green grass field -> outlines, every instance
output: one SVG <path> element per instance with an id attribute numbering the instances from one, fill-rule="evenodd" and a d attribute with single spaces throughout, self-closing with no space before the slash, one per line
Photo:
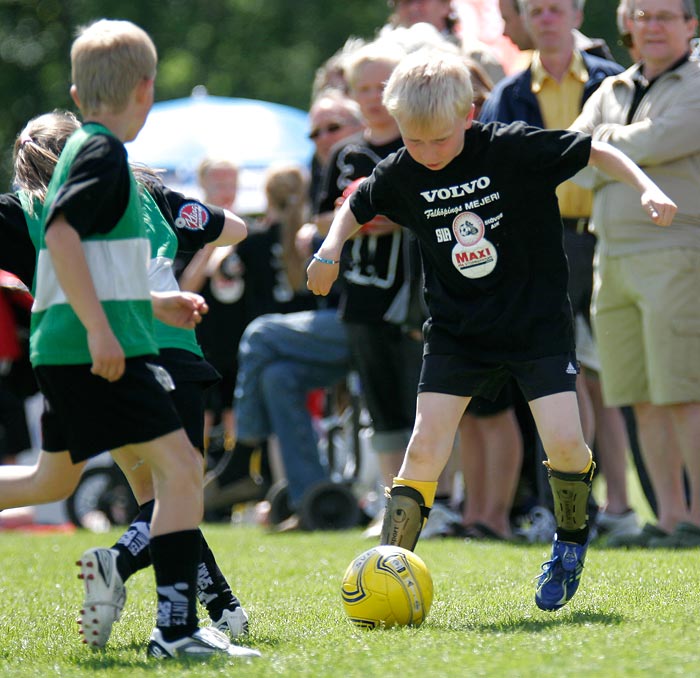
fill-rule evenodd
<path id="1" fill-rule="evenodd" d="M 145 659 L 145 644 L 154 623 L 153 571 L 141 572 L 128 582 L 128 601 L 106 650 L 93 652 L 80 643 L 75 618 L 82 602 L 82 590 L 73 561 L 89 546 L 110 544 L 119 533 L 58 535 L 0 534 L 2 546 L 0 629 L 0 676 L 136 677 L 141 676 L 363 676 L 462 676 L 567 676 L 700 676 L 699 622 L 700 614 L 700 552 L 623 552 L 592 546 L 579 592 L 568 606 L 556 613 L 544 613 L 535 608 L 533 579 L 549 552 L 545 545 L 523 546 L 443 540 L 422 540 L 417 550 L 432 572 L 436 596 L 430 613 L 422 628 L 375 631 L 356 629 L 347 622 L 340 604 L 339 581 L 350 559 L 375 543 L 362 539 L 360 531 L 274 535 L 253 526 L 205 526 L 205 532 L 224 570 L 251 615 L 251 634 L 246 643 L 259 649 L 264 657 L 249 663 L 218 660 L 204 664 L 157 663 Z"/>

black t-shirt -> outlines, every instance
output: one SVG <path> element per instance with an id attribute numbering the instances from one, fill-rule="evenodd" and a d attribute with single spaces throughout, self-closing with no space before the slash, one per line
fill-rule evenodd
<path id="1" fill-rule="evenodd" d="M 222 232 L 225 221 L 224 210 L 218 207 L 206 204 L 170 189 L 159 182 L 145 182 L 144 185 L 152 196 L 162 214 L 178 238 L 178 252 L 196 252 L 207 244 L 218 239 Z"/>
<path id="2" fill-rule="evenodd" d="M 293 290 L 287 278 L 282 257 L 281 230 L 280 224 L 275 223 L 263 230 L 251 229 L 247 238 L 235 248 L 242 267 L 242 275 L 245 287 L 243 294 L 247 324 L 260 315 L 270 313 L 288 313 L 316 309 L 315 297 L 310 292 Z"/>
<path id="3" fill-rule="evenodd" d="M 195 251 L 218 238 L 222 231 L 225 219 L 223 209 L 203 204 L 188 198 L 156 182 L 148 182 L 147 187 L 162 213 L 178 238 L 178 251 Z M 0 268 L 13 273 L 23 281 L 31 289 L 36 263 L 36 254 L 34 246 L 29 236 L 25 214 L 17 193 L 0 194 L 0 224 L 2 247 L 0 247 Z M 123 212 L 127 202 L 118 198 L 113 204 L 115 211 L 119 211 L 119 217 Z M 74 214 L 80 212 L 79 202 L 75 207 L 71 205 L 68 209 Z M 79 217 L 79 223 L 88 223 L 84 215 Z M 191 216 L 192 212 L 197 215 L 196 224 Z M 101 179 L 97 178 L 96 183 L 101 183 Z M 105 200 L 111 199 L 106 195 Z"/>
<path id="4" fill-rule="evenodd" d="M 56 215 L 61 212 L 74 229 L 83 237 L 100 233 L 109 233 L 116 225 L 123 215 L 128 203 L 130 188 L 130 179 L 127 154 L 123 144 L 115 137 L 105 134 L 96 134 L 89 138 L 78 152 L 71 165 L 67 179 L 59 189 L 49 209 L 46 219 L 47 229 Z"/>
<path id="5" fill-rule="evenodd" d="M 0 264 L 0 268 L 15 274 L 30 290 L 32 286 L 36 263 L 36 252 L 28 232 L 26 219 L 18 196 L 14 193 L 0 194 Z"/>
<path id="6" fill-rule="evenodd" d="M 417 233 L 425 275 L 426 299 L 431 316 L 426 325 L 426 352 L 440 354 L 458 353 L 472 356 L 477 360 L 527 360 L 571 351 L 574 346 L 570 303 L 567 294 L 568 267 L 562 244 L 562 227 L 555 190 L 557 185 L 585 167 L 590 157 L 591 137 L 579 133 L 530 127 L 523 123 L 483 125 L 475 122 L 465 133 L 464 149 L 444 170 L 432 171 L 414 161 L 404 148 L 378 165 L 370 180 L 363 183 L 351 198 L 351 209 L 360 224 L 380 213 Z"/>
<path id="7" fill-rule="evenodd" d="M 342 263 L 342 273 L 344 277 L 339 307 L 342 318 L 348 322 L 371 323 L 381 322 L 404 283 L 403 233 L 401 229 L 386 235 L 359 235 L 349 241 L 343 252 Z M 335 200 L 340 197 L 344 189 L 356 179 L 369 176 L 380 161 L 399 149 L 403 145 L 400 137 L 386 144 L 379 146 L 367 142 L 361 133 L 349 138 L 334 151 L 325 174 L 318 209 L 320 213 L 334 210 Z"/>

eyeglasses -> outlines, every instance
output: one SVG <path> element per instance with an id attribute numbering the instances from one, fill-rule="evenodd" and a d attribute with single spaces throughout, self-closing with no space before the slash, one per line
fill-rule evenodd
<path id="1" fill-rule="evenodd" d="M 308 135 L 308 139 L 314 140 L 324 134 L 332 134 L 339 131 L 345 127 L 345 125 L 340 123 L 331 123 L 326 126 L 313 129 Z"/>
<path id="2" fill-rule="evenodd" d="M 678 20 L 689 20 L 688 16 L 663 11 L 656 14 L 648 13 L 642 10 L 638 10 L 632 14 L 632 20 L 639 25 L 648 25 L 654 21 L 662 25 L 666 26 Z"/>

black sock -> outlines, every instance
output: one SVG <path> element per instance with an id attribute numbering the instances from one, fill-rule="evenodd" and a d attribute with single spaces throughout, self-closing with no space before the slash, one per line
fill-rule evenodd
<path id="1" fill-rule="evenodd" d="M 214 555 L 202 534 L 202 552 L 197 574 L 197 596 L 200 602 L 207 610 L 212 621 L 218 621 L 224 609 L 232 610 L 240 606 L 240 602 L 232 592 L 229 584 L 217 564 Z"/>
<path id="2" fill-rule="evenodd" d="M 132 522 L 127 530 L 111 548 L 118 552 L 116 565 L 123 582 L 136 572 L 147 567 L 151 564 L 151 555 L 149 547 L 150 537 L 150 527 L 155 501 L 154 499 L 140 506 L 139 512 Z"/>
<path id="3" fill-rule="evenodd" d="M 118 550 L 117 567 L 123 582 L 136 572 L 151 565 L 151 554 L 149 546 L 150 534 L 150 526 L 155 501 L 151 500 L 141 506 L 138 514 L 128 529 L 111 549 Z M 198 565 L 197 576 L 197 597 L 206 608 L 211 619 L 215 621 L 219 619 L 224 609 L 234 610 L 241 603 L 233 593 L 203 535 L 201 535 L 202 544 L 201 559 Z"/>
<path id="4" fill-rule="evenodd" d="M 196 587 L 198 565 L 200 561 L 202 538 L 199 530 L 185 530 L 151 537 L 150 548 L 155 574 L 158 600 L 157 625 L 165 640 L 169 642 L 191 634 L 198 628 Z"/>
<path id="5" fill-rule="evenodd" d="M 583 529 L 570 531 L 557 527 L 556 531 L 557 537 L 559 541 L 574 542 L 582 545 L 586 543 L 589 535 L 589 526 L 587 525 Z"/>

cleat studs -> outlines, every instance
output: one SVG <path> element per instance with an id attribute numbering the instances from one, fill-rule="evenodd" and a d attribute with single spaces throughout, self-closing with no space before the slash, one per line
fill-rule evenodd
<path id="1" fill-rule="evenodd" d="M 81 580 L 85 579 L 84 578 L 84 577 L 83 573 L 81 573 L 77 575 L 77 578 Z"/>

